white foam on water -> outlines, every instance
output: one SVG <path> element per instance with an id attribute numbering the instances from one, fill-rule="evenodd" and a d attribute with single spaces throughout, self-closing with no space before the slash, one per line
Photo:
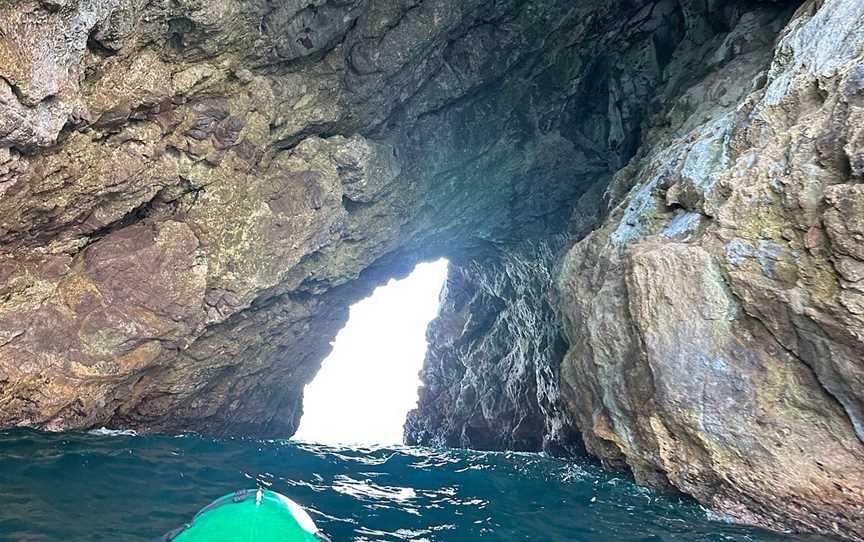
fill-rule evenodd
<path id="1" fill-rule="evenodd" d="M 138 435 L 137 431 L 129 429 L 125 430 L 117 429 L 109 429 L 105 427 L 100 428 L 91 430 L 86 433 L 91 435 L 102 436 L 136 436 Z"/>

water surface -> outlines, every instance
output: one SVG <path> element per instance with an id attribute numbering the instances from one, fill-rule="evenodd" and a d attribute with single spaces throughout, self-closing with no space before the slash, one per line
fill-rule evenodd
<path id="1" fill-rule="evenodd" d="M 306 507 L 315 520 L 336 542 L 399 541 L 495 541 L 612 542 L 787 541 L 802 540 L 711 520 L 702 509 L 688 500 L 659 496 L 587 463 L 570 463 L 531 454 L 494 453 L 416 448 L 345 448 L 280 441 L 215 440 L 189 435 L 180 437 L 82 434 L 45 434 L 19 430 L 0 433 L 0 540 L 17 542 L 148 541 L 181 524 L 212 499 L 236 489 L 263 485 L 292 497 Z"/>

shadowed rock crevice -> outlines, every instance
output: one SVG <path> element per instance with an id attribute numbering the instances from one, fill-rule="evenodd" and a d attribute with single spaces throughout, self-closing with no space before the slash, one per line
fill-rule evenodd
<path id="1" fill-rule="evenodd" d="M 429 330 L 430 347 L 421 377 L 425 385 L 420 391 L 419 408 L 409 414 L 405 430 L 407 443 L 494 450 L 502 449 L 525 451 L 545 450 L 560 455 L 571 455 L 582 451 L 578 433 L 559 396 L 558 369 L 566 348 L 548 292 L 553 259 L 560 251 L 561 239 L 557 250 L 548 244 L 529 244 L 482 261 L 465 264 L 450 262 L 453 268 L 442 295 L 441 312 Z"/>
<path id="2" fill-rule="evenodd" d="M 0 424 L 58 430 L 100 426 L 286 437 L 294 433 L 302 413 L 302 394 L 347 318 L 347 306 L 420 261 L 445 256 L 453 263 L 439 318 L 431 325 L 419 407 L 409 415 L 405 436 L 411 443 L 593 454 L 610 468 L 630 470 L 640 483 L 691 495 L 716 512 L 762 526 L 864 538 L 862 304 L 862 196 L 862 5 L 853 0 L 791 2 L 431 0 L 140 2 L 18 0 L 0 8 Z"/>

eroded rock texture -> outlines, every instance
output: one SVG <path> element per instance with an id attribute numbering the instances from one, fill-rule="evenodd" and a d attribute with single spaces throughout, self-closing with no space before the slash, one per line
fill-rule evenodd
<path id="1" fill-rule="evenodd" d="M 578 432 L 560 400 L 558 369 L 566 348 L 549 295 L 553 262 L 559 251 L 543 244 L 518 248 L 501 257 L 486 261 L 484 265 L 454 265 L 442 294 L 442 307 L 428 334 L 430 344 L 421 378 L 424 383 L 419 400 L 420 408 L 410 412 L 404 433 L 409 444 L 530 451 L 543 449 L 561 455 L 570 455 L 582 451 Z"/>
<path id="2" fill-rule="evenodd" d="M 629 469 L 642 484 L 689 493 L 719 513 L 771 528 L 830 533 L 864 541 L 864 320 L 864 194 L 860 189 L 864 168 L 864 4 L 856 0 L 794 2 L 434 0 L 263 1 L 0 0 L 0 425 L 69 429 L 103 425 L 151 430 L 196 430 L 219 434 L 292 435 L 302 412 L 302 387 L 311 380 L 354 301 L 422 259 L 447 256 L 452 264 L 439 318 L 432 324 L 421 401 L 405 425 L 408 442 L 573 453 L 583 448 L 613 468 Z"/>
<path id="3" fill-rule="evenodd" d="M 864 539 L 864 453 L 862 425 L 862 326 L 853 242 L 860 209 L 861 97 L 861 54 L 864 3 L 830 2 L 804 4 L 781 33 L 768 67 L 763 59 L 768 25 L 743 18 L 717 51 L 725 55 L 729 45 L 736 54 L 683 94 L 668 111 L 654 121 L 636 158 L 616 175 L 610 194 L 628 191 L 599 228 L 569 249 L 556 276 L 556 290 L 570 348 L 561 367 L 562 392 L 590 451 L 609 465 L 629 467 L 640 482 L 659 487 L 670 485 L 735 518 L 775 528 L 802 528 Z"/>
<path id="4" fill-rule="evenodd" d="M 303 385 L 310 380 L 352 303 L 384 278 L 407 271 L 418 259 L 538 239 L 564 228 L 573 201 L 623 154 L 599 152 L 610 129 L 604 103 L 587 108 L 576 99 L 592 89 L 585 63 L 616 35 L 599 40 L 592 29 L 612 24 L 617 5 L 590 7 L 508 1 L 492 7 L 483 2 L 286 2 L 274 7 L 268 2 L 147 3 L 95 2 L 7 2 L 2 12 L 3 54 L 3 165 L 0 234 L 2 253 L 0 416 L 1 423 L 57 429 L 98 425 L 290 435 L 298 423 Z M 615 134 L 629 133 L 636 123 L 624 113 Z M 584 128 L 578 144 L 563 131 Z"/>
<path id="5" fill-rule="evenodd" d="M 853 2 L 805 3 L 789 21 L 781 11 L 758 8 L 730 21 L 727 31 L 711 36 L 688 34 L 663 71 L 659 86 L 663 111 L 650 111 L 642 125 L 641 145 L 630 164 L 618 171 L 604 194 L 605 215 L 599 228 L 586 236 L 573 231 L 574 242 L 553 272 L 552 304 L 558 311 L 569 348 L 560 368 L 561 412 L 583 437 L 586 449 L 610 467 L 630 470 L 642 484 L 686 492 L 728 517 L 773 528 L 811 530 L 862 540 L 864 532 L 864 448 L 862 444 L 862 321 L 855 300 L 859 294 L 852 245 L 860 208 L 858 154 L 863 5 Z M 463 316 L 462 291 L 447 289 L 442 314 L 430 332 L 431 347 L 419 411 L 409 418 L 408 436 L 423 442 L 488 446 L 478 420 L 531 420 L 532 408 L 521 408 L 518 391 L 535 390 L 533 374 L 519 387 L 509 383 L 511 353 L 532 344 L 515 332 L 494 343 L 495 326 L 510 320 L 524 298 L 486 302 Z M 475 337 L 473 326 L 450 327 L 474 317 L 494 322 L 491 332 Z M 414 423 L 422 415 L 433 418 L 424 424 L 418 433 Z M 549 329 L 541 325 L 529 334 L 534 339 Z M 515 431 L 499 439 L 509 446 Z M 542 392 L 531 406 L 544 404 Z M 485 422 L 500 429 L 508 424 Z"/>

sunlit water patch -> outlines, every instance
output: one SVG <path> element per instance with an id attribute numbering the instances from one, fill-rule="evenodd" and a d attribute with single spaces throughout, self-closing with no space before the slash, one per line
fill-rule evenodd
<path id="1" fill-rule="evenodd" d="M 509 454 L 413 448 L 344 448 L 281 441 L 213 440 L 190 436 L 142 436 L 104 432 L 93 434 L 44 434 L 27 431 L 0 432 L 0 540 L 17 542 L 148 541 L 188 520 L 199 509 L 218 496 L 234 490 L 261 485 L 286 494 L 302 504 L 334 541 L 554 541 L 629 542 L 688 541 L 785 541 L 803 540 L 710 520 L 703 510 L 688 500 L 659 496 L 587 463 L 569 463 L 532 454 Z"/>

